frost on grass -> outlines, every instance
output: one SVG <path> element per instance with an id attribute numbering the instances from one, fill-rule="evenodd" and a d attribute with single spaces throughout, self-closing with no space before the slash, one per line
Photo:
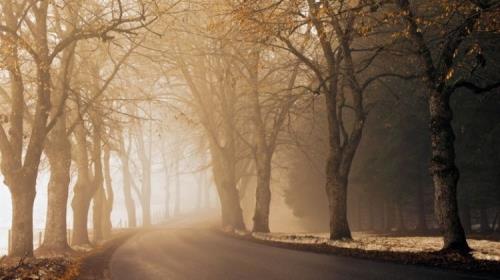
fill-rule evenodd
<path id="1" fill-rule="evenodd" d="M 259 233 L 252 233 L 253 237 L 257 239 L 289 243 L 310 244 L 327 244 L 333 247 L 371 251 L 416 252 L 414 253 L 439 251 L 442 246 L 442 239 L 439 237 L 389 237 L 377 236 L 360 233 L 353 233 L 353 240 L 337 241 L 330 241 L 327 233 L 316 234 L 286 233 L 271 233 L 267 234 Z M 500 242 L 470 239 L 468 241 L 470 246 L 473 250 L 473 257 L 479 260 L 483 260 L 500 261 Z"/>

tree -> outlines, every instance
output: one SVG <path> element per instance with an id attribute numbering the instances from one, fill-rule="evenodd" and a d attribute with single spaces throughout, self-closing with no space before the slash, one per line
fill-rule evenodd
<path id="1" fill-rule="evenodd" d="M 439 1 L 436 10 L 436 22 L 420 22 L 421 15 L 412 6 L 408 0 L 398 0 L 396 2 L 410 38 L 417 51 L 421 69 L 425 76 L 425 83 L 429 92 L 429 107 L 432 150 L 431 169 L 435 190 L 435 213 L 442 232 L 444 242 L 443 251 L 454 251 L 464 254 L 470 251 L 459 216 L 457 198 L 457 186 L 459 178 L 459 171 L 456 165 L 456 158 L 454 142 L 455 134 L 452 124 L 453 116 L 453 111 L 450 105 L 450 98 L 457 89 L 465 88 L 476 93 L 486 92 L 500 86 L 498 82 L 493 82 L 485 86 L 477 84 L 474 78 L 483 63 L 480 44 L 474 42 L 476 31 L 487 30 L 493 22 L 488 22 L 488 13 L 494 12 L 495 6 L 492 1 L 468 1 L 461 3 L 450 1 Z M 430 43 L 434 37 L 439 39 L 439 44 Z M 443 24 L 441 28 L 429 29 L 427 28 Z M 423 30 L 429 30 L 426 35 Z"/>
<path id="2" fill-rule="evenodd" d="M 130 140 L 127 146 L 125 143 L 125 135 L 124 131 L 121 131 L 119 137 L 119 150 L 118 152 L 121 163 L 122 172 L 123 190 L 125 200 L 125 204 L 127 212 L 128 222 L 128 227 L 132 228 L 137 227 L 135 202 L 132 196 L 132 177 L 130 169 L 130 157 L 132 144 Z"/>

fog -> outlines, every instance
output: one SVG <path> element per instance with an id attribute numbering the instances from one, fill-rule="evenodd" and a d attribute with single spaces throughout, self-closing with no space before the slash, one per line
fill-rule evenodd
<path id="1" fill-rule="evenodd" d="M 462 6 L 448 1 L 254 1 L 157 1 L 153 0 L 71 1 L 0 1 L 0 146 L 1 161 L 0 212 L 0 253 L 13 257 L 69 255 L 82 248 L 89 250 L 114 238 L 117 233 L 174 227 L 179 220 L 195 226 L 205 223 L 228 234 L 273 240 L 275 232 L 294 237 L 301 232 L 308 243 L 350 242 L 358 236 L 394 237 L 439 236 L 437 248 L 465 256 L 471 251 L 467 236 L 497 236 L 500 229 L 500 149 L 499 40 L 498 5 L 485 1 L 467 1 Z"/>

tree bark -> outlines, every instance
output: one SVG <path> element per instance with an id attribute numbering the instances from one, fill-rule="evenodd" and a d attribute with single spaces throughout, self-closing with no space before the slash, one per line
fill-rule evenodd
<path id="1" fill-rule="evenodd" d="M 92 136 L 92 151 L 91 151 L 94 173 L 93 172 L 92 184 L 95 189 L 93 196 L 94 203 L 93 208 L 93 240 L 98 242 L 103 240 L 103 216 L 106 197 L 103 184 L 104 183 L 102 157 L 102 132 L 103 134 L 101 120 L 98 112 L 92 111 L 90 115 L 93 127 Z"/>
<path id="2" fill-rule="evenodd" d="M 210 193 L 211 189 L 210 187 L 211 187 L 208 179 L 206 174 L 204 177 L 204 180 L 205 178 L 203 186 L 204 190 L 204 208 L 211 208 L 211 197 Z"/>
<path id="3" fill-rule="evenodd" d="M 488 210 L 487 208 L 483 206 L 484 207 L 480 207 L 480 232 L 483 233 L 489 233 L 491 232 L 491 228 L 489 222 Z"/>
<path id="4" fill-rule="evenodd" d="M 142 128 L 139 127 L 136 132 L 137 143 L 138 153 L 141 163 L 142 167 L 142 177 L 141 198 L 140 200 L 142 208 L 142 218 L 143 226 L 147 227 L 151 225 L 151 166 L 152 168 L 151 155 L 152 144 L 150 141 L 148 147 L 146 147 L 143 136 Z M 150 132 L 149 135 L 152 137 Z"/>
<path id="5" fill-rule="evenodd" d="M 80 121 L 75 127 L 74 131 L 76 143 L 75 148 L 76 163 L 78 170 L 78 177 L 74 189 L 74 194 L 72 202 L 73 214 L 73 222 L 72 245 L 90 245 L 90 240 L 89 240 L 87 224 L 90 205 L 91 200 L 97 188 L 91 181 L 90 176 L 89 160 L 87 148 L 89 145 L 86 139 L 87 137 L 86 129 Z"/>
<path id="6" fill-rule="evenodd" d="M 162 161 L 164 172 L 164 180 L 165 204 L 165 211 L 164 218 L 166 219 L 170 218 L 170 186 L 169 169 L 167 157 L 165 147 L 162 147 L 161 155 L 162 157 Z"/>
<path id="7" fill-rule="evenodd" d="M 341 176 L 331 175 L 332 171 L 327 168 L 328 171 L 327 176 L 328 177 L 326 186 L 327 190 L 327 194 L 329 203 L 330 217 L 330 240 L 350 239 L 352 238 L 347 218 L 347 178 L 339 178 Z M 330 158 L 328 165 L 331 165 Z"/>
<path id="8" fill-rule="evenodd" d="M 470 233 L 472 230 L 471 216 L 471 212 L 470 205 L 467 198 L 464 198 L 463 203 L 460 208 L 461 216 L 461 221 L 463 221 L 464 230 Z"/>
<path id="9" fill-rule="evenodd" d="M 165 209 L 165 213 L 164 218 L 168 219 L 169 217 L 170 219 L 170 191 L 169 176 L 168 171 L 169 170 L 165 169 Z"/>
<path id="10" fill-rule="evenodd" d="M 203 187 L 201 183 L 201 180 L 199 180 L 197 185 L 196 202 L 196 209 L 199 210 L 202 208 L 202 202 L 203 204 L 202 198 L 203 200 Z"/>
<path id="11" fill-rule="evenodd" d="M 72 201 L 73 217 L 73 228 L 71 242 L 72 240 L 72 245 L 80 246 L 81 245 L 90 245 L 90 241 L 88 233 L 88 217 L 91 199 L 91 197 L 87 194 L 86 190 L 89 186 L 90 182 L 85 182 L 81 181 L 76 183 L 74 193 L 75 193 Z"/>
<path id="12" fill-rule="evenodd" d="M 174 216 L 176 216 L 180 215 L 180 201 L 181 197 L 180 180 L 180 172 L 179 167 L 177 162 L 175 165 L 175 172 L 176 170 L 175 179 L 175 187 L 174 206 Z"/>
<path id="13" fill-rule="evenodd" d="M 229 159 L 230 157 L 224 157 L 220 150 L 215 150 L 215 147 L 211 147 L 213 165 L 212 166 L 214 179 L 220 199 L 221 206 L 222 226 L 226 228 L 228 227 L 232 229 L 244 230 L 245 228 L 242 210 L 240 204 L 240 196 L 237 188 L 236 187 L 236 182 L 234 166 Z"/>
<path id="14" fill-rule="evenodd" d="M 431 171 L 435 188 L 435 208 L 436 218 L 441 229 L 444 241 L 443 251 L 458 251 L 462 253 L 466 253 L 470 251 L 462 225 L 459 216 L 457 198 L 457 185 L 459 177 L 459 172 L 455 162 L 455 150 L 454 146 L 455 136 L 451 123 L 453 118 L 452 110 L 450 106 L 450 93 L 446 90 L 439 91 L 434 89 L 430 94 L 429 105 L 431 124 L 430 122 L 432 150 Z"/>
<path id="15" fill-rule="evenodd" d="M 104 156 L 103 158 L 104 162 L 103 167 L 104 175 L 105 191 L 106 195 L 105 196 L 105 200 L 103 212 L 103 235 L 104 239 L 108 239 L 111 235 L 112 227 L 111 214 L 113 209 L 114 197 L 110 167 L 110 161 L 111 151 L 109 146 L 105 144 L 104 151 Z"/>
<path id="16" fill-rule="evenodd" d="M 244 220 L 239 198 L 239 193 L 234 182 L 226 182 L 224 189 L 225 189 L 226 203 L 229 216 L 230 223 L 233 228 L 237 230 L 244 230 L 245 228 Z"/>
<path id="17" fill-rule="evenodd" d="M 43 244 L 37 251 L 48 254 L 63 254 L 71 250 L 68 243 L 67 236 L 67 208 L 70 179 L 71 157 L 71 144 L 67 134 L 66 121 L 68 115 L 63 111 L 59 116 L 54 127 L 50 133 L 45 146 L 45 153 L 49 161 L 51 174 L 48 187 L 48 198 L 46 222 Z M 60 104 L 68 94 L 73 66 L 73 59 L 76 46 L 74 42 L 70 47 L 63 52 L 61 65 L 58 77 L 57 86 L 52 95 L 51 100 L 51 104 Z M 51 114 L 52 118 L 57 118 L 58 109 L 55 105 L 51 110 Z"/>
<path id="18" fill-rule="evenodd" d="M 135 203 L 132 194 L 132 179 L 130 169 L 129 161 L 129 157 L 131 145 L 126 149 L 125 146 L 123 135 L 120 138 L 120 158 L 122 170 L 123 182 L 123 190 L 125 202 L 126 209 L 127 211 L 128 227 L 133 228 L 137 226 L 136 213 Z"/>
<path id="19" fill-rule="evenodd" d="M 60 126 L 64 125 L 64 127 L 58 127 L 54 128 L 54 136 L 61 136 L 53 139 L 54 142 L 51 142 L 52 147 L 46 147 L 46 154 L 49 161 L 51 173 L 48 188 L 48 198 L 46 222 L 44 238 L 43 243 L 37 251 L 54 254 L 64 253 L 70 250 L 67 238 L 67 206 L 69 189 L 70 177 L 71 158 L 70 143 L 66 136 L 66 129 L 64 123 L 56 125 Z"/>
<path id="20" fill-rule="evenodd" d="M 21 191 L 11 191 L 12 199 L 12 236 L 9 256 L 16 257 L 28 257 L 33 256 L 33 208 L 36 191 L 32 189 L 27 188 L 32 180 L 18 180 L 13 187 Z"/>
<path id="21" fill-rule="evenodd" d="M 374 214 L 373 199 L 372 197 L 368 197 L 368 230 L 374 230 L 375 228 Z"/>
<path id="22" fill-rule="evenodd" d="M 393 221 L 392 216 L 393 212 L 391 210 L 390 204 L 387 198 L 384 198 L 383 207 L 384 226 L 383 227 L 384 232 L 390 232 L 392 229 L 393 225 Z"/>
<path id="23" fill-rule="evenodd" d="M 254 222 L 253 229 L 254 232 L 263 232 L 265 233 L 270 232 L 269 224 L 269 220 L 271 197 L 270 183 L 271 175 L 271 161 L 270 156 L 264 153 L 258 157 L 257 164 L 257 179 L 256 196 L 256 200 L 255 211 L 253 219 Z"/>
<path id="24" fill-rule="evenodd" d="M 425 204 L 424 185 L 420 181 L 417 187 L 417 196 L 416 194 L 417 202 L 417 219 L 416 232 L 420 233 L 424 233 L 428 230 L 427 226 L 426 217 Z"/>
<path id="25" fill-rule="evenodd" d="M 403 203 L 399 200 L 395 203 L 397 214 L 397 218 L 398 222 L 397 224 L 397 228 L 399 232 L 404 232 L 406 231 L 406 227 L 405 222 L 403 210 Z"/>
<path id="26" fill-rule="evenodd" d="M 93 209 L 92 213 L 93 219 L 92 217 L 93 229 L 93 242 L 98 243 L 104 240 L 103 226 L 103 222 L 104 218 L 103 216 L 104 212 L 105 198 L 104 190 L 102 186 L 98 186 L 98 187 L 93 197 Z"/>

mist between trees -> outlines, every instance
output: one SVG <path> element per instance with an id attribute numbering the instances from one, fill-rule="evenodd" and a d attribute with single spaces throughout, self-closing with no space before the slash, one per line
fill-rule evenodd
<path id="1" fill-rule="evenodd" d="M 484 233 L 498 230 L 500 137 L 499 56 L 499 3 L 487 0 L 456 1 L 362 0 L 357 1 L 297 0 L 266 1 L 214 0 L 181 1 L 127 0 L 94 1 L 2 0 L 0 4 L 0 93 L 2 110 L 0 136 L 1 171 L 12 198 L 12 242 L 9 256 L 33 255 L 33 206 L 39 173 L 50 174 L 44 239 L 40 251 L 61 254 L 71 250 L 67 235 L 67 207 L 72 207 L 72 245 L 91 245 L 88 228 L 90 211 L 94 242 L 106 239 L 112 232 L 111 214 L 115 205 L 113 188 L 123 193 L 129 227 L 151 225 L 151 197 L 165 196 L 165 207 L 178 215 L 182 184 L 171 177 L 191 173 L 200 188 L 192 202 L 200 204 L 212 184 L 216 187 L 223 227 L 232 230 L 250 229 L 256 232 L 270 232 L 276 201 L 281 199 L 293 218 L 307 231 L 330 231 L 330 240 L 351 239 L 351 230 L 398 231 L 422 234 L 437 232 L 443 236 L 443 250 L 469 252 L 465 234 L 477 229 Z M 164 173 L 164 179 L 152 180 L 153 166 Z M 118 175 L 121 186 L 112 185 Z M 191 164 L 179 164 L 188 157 Z"/>

